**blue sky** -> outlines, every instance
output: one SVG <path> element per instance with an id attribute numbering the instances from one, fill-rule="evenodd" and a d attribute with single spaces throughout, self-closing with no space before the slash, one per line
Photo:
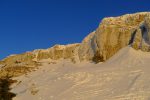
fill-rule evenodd
<path id="1" fill-rule="evenodd" d="M 22 53 L 26 51 L 29 51 L 40 48 L 47 48 L 52 46 L 55 44 L 65 44 L 79 42 L 90 32 L 97 28 L 102 18 L 110 16 L 117 16 L 128 13 L 132 13 L 146 11 L 150 11 L 150 0 L 0 0 L 0 59 L 1 59 L 11 54 L 17 54 Z"/>

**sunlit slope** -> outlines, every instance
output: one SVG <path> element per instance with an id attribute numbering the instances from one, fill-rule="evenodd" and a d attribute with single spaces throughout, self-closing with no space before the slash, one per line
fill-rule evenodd
<path id="1" fill-rule="evenodd" d="M 150 85 L 149 87 L 150 79 L 150 73 L 149 75 L 150 69 L 150 63 L 149 61 L 150 57 L 150 53 L 145 53 L 141 51 L 137 51 L 129 47 L 126 47 L 121 50 L 114 56 L 105 63 L 93 64 L 94 63 L 83 62 L 79 64 L 74 64 L 69 61 L 63 60 L 57 61 L 57 64 L 49 64 L 49 61 L 45 60 L 41 61 L 43 65 L 42 65 L 38 71 L 32 72 L 27 75 L 26 75 L 16 78 L 14 78 L 18 80 L 18 84 L 14 85 L 12 91 L 16 93 L 17 93 L 17 97 L 13 100 L 24 100 L 28 99 L 37 100 L 149 100 L 150 96 Z"/>

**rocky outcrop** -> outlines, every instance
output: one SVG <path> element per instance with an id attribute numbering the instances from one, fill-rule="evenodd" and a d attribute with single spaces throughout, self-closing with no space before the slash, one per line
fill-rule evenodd
<path id="1" fill-rule="evenodd" d="M 94 55 L 99 56 L 104 60 L 105 60 L 109 59 L 112 56 L 122 48 L 133 43 L 137 43 L 135 39 L 135 37 L 142 38 L 138 41 L 141 43 L 144 38 L 150 38 L 146 36 L 144 37 L 145 34 L 147 34 L 147 32 L 143 32 L 143 31 L 144 30 L 138 28 L 141 27 L 141 23 L 144 23 L 142 22 L 147 21 L 146 19 L 150 13 L 137 13 L 135 14 L 130 14 L 119 17 L 117 17 L 111 18 L 113 17 L 103 19 L 103 20 L 99 27 L 96 31 L 96 39 L 98 47 L 97 50 L 97 54 Z M 140 45 L 142 46 L 141 50 L 143 50 L 145 47 L 144 43 Z M 146 30 L 148 28 L 146 27 L 142 27 Z M 141 32 L 138 31 L 142 30 Z M 133 46 L 134 48 L 136 47 L 134 46 Z"/>
<path id="2" fill-rule="evenodd" d="M 133 43 L 131 44 L 133 48 L 138 49 L 136 50 L 141 49 L 143 51 L 150 51 L 150 16 L 148 15 L 145 19 L 139 26 L 135 31 L 133 34 L 132 38 L 133 40 L 132 39 Z"/>
<path id="3" fill-rule="evenodd" d="M 56 45 L 53 47 L 47 49 L 43 49 L 35 50 L 30 52 L 22 53 L 24 54 L 13 55 L 6 58 L 1 61 L 0 62 L 1 67 L 6 66 L 6 67 L 21 66 L 32 66 L 36 65 L 38 61 L 45 59 L 57 60 L 62 58 L 65 59 L 70 59 L 75 62 L 78 60 L 78 48 L 80 44 L 70 44 L 68 45 Z"/>
<path id="4" fill-rule="evenodd" d="M 71 44 L 67 45 L 55 45 L 55 46 L 48 49 L 42 50 L 38 50 L 34 51 L 34 53 L 36 56 L 34 59 L 38 60 L 47 59 L 57 60 L 62 58 L 65 59 L 70 59 L 75 62 L 76 61 L 78 60 L 78 56 L 77 51 L 78 53 L 78 48 L 80 44 Z"/>
<path id="5" fill-rule="evenodd" d="M 80 45 L 78 52 L 78 53 L 80 60 L 80 61 L 87 60 L 92 60 L 96 51 L 97 46 L 96 48 L 95 37 L 95 31 L 91 33 L 86 37 L 85 37 Z"/>
<path id="6" fill-rule="evenodd" d="M 118 17 L 114 17 L 104 18 L 95 32 L 89 35 L 86 40 L 88 40 L 89 41 L 84 41 L 80 44 L 82 45 L 79 50 L 79 56 L 82 56 L 79 58 L 83 58 L 80 60 L 87 59 L 87 60 L 91 59 L 96 62 L 104 61 L 110 58 L 111 57 L 122 48 L 129 45 L 136 49 L 140 49 L 143 51 L 149 51 L 149 47 L 150 31 L 149 32 L 150 26 L 150 16 L 149 18 L 150 13 L 146 12 L 141 13 L 129 14 Z M 83 48 L 85 49 L 82 49 Z"/>

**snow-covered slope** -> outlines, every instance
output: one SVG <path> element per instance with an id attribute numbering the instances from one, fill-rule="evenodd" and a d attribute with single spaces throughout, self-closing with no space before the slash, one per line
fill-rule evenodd
<path id="1" fill-rule="evenodd" d="M 11 87 L 13 87 L 13 92 L 17 93 L 17 97 L 13 99 L 16 100 L 28 100 L 26 99 L 33 100 L 149 100 L 150 96 L 150 87 L 149 85 L 150 81 L 149 76 L 150 68 L 150 53 L 139 51 L 137 51 L 130 47 L 126 47 L 121 50 L 114 56 L 106 62 L 104 63 L 100 63 L 96 64 L 87 62 L 83 62 L 78 64 L 74 64 L 68 60 L 64 60 L 54 61 L 50 64 L 49 60 L 44 60 L 40 62 L 42 62 L 42 66 L 41 66 L 35 71 L 19 77 L 15 78 L 19 81 Z M 58 62 L 55 65 L 54 62 Z"/>

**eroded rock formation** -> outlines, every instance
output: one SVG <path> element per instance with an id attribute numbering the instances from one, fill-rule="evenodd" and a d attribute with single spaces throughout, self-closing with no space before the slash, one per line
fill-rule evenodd
<path id="1" fill-rule="evenodd" d="M 95 57 L 96 55 L 99 59 L 100 58 L 105 61 L 106 60 L 113 56 L 119 50 L 124 47 L 130 45 L 134 47 L 132 48 L 139 49 L 140 49 L 144 51 L 149 51 L 149 43 L 148 45 L 149 39 L 150 37 L 148 36 L 149 32 L 149 17 L 150 13 L 138 13 L 134 14 L 129 14 L 118 17 L 114 17 L 106 18 L 103 19 L 100 25 L 96 31 L 95 36 L 95 40 L 97 44 L 96 52 Z"/>
<path id="2" fill-rule="evenodd" d="M 140 49 L 143 51 L 150 51 L 150 13 L 148 12 L 141 12 L 143 13 L 127 14 L 122 16 L 116 17 L 112 17 L 104 18 L 101 22 L 99 26 L 95 31 L 91 33 L 86 37 L 84 39 L 80 44 L 60 45 L 55 45 L 55 46 L 48 49 L 44 49 L 36 50 L 22 54 L 18 55 L 11 56 L 6 58 L 2 61 L 0 62 L 0 66 L 28 66 L 36 66 L 38 60 L 47 59 L 57 60 L 62 58 L 65 59 L 71 59 L 73 62 L 84 61 L 84 60 L 97 62 L 104 61 L 110 58 L 111 57 L 122 48 L 126 46 L 131 46 L 136 49 Z"/>

